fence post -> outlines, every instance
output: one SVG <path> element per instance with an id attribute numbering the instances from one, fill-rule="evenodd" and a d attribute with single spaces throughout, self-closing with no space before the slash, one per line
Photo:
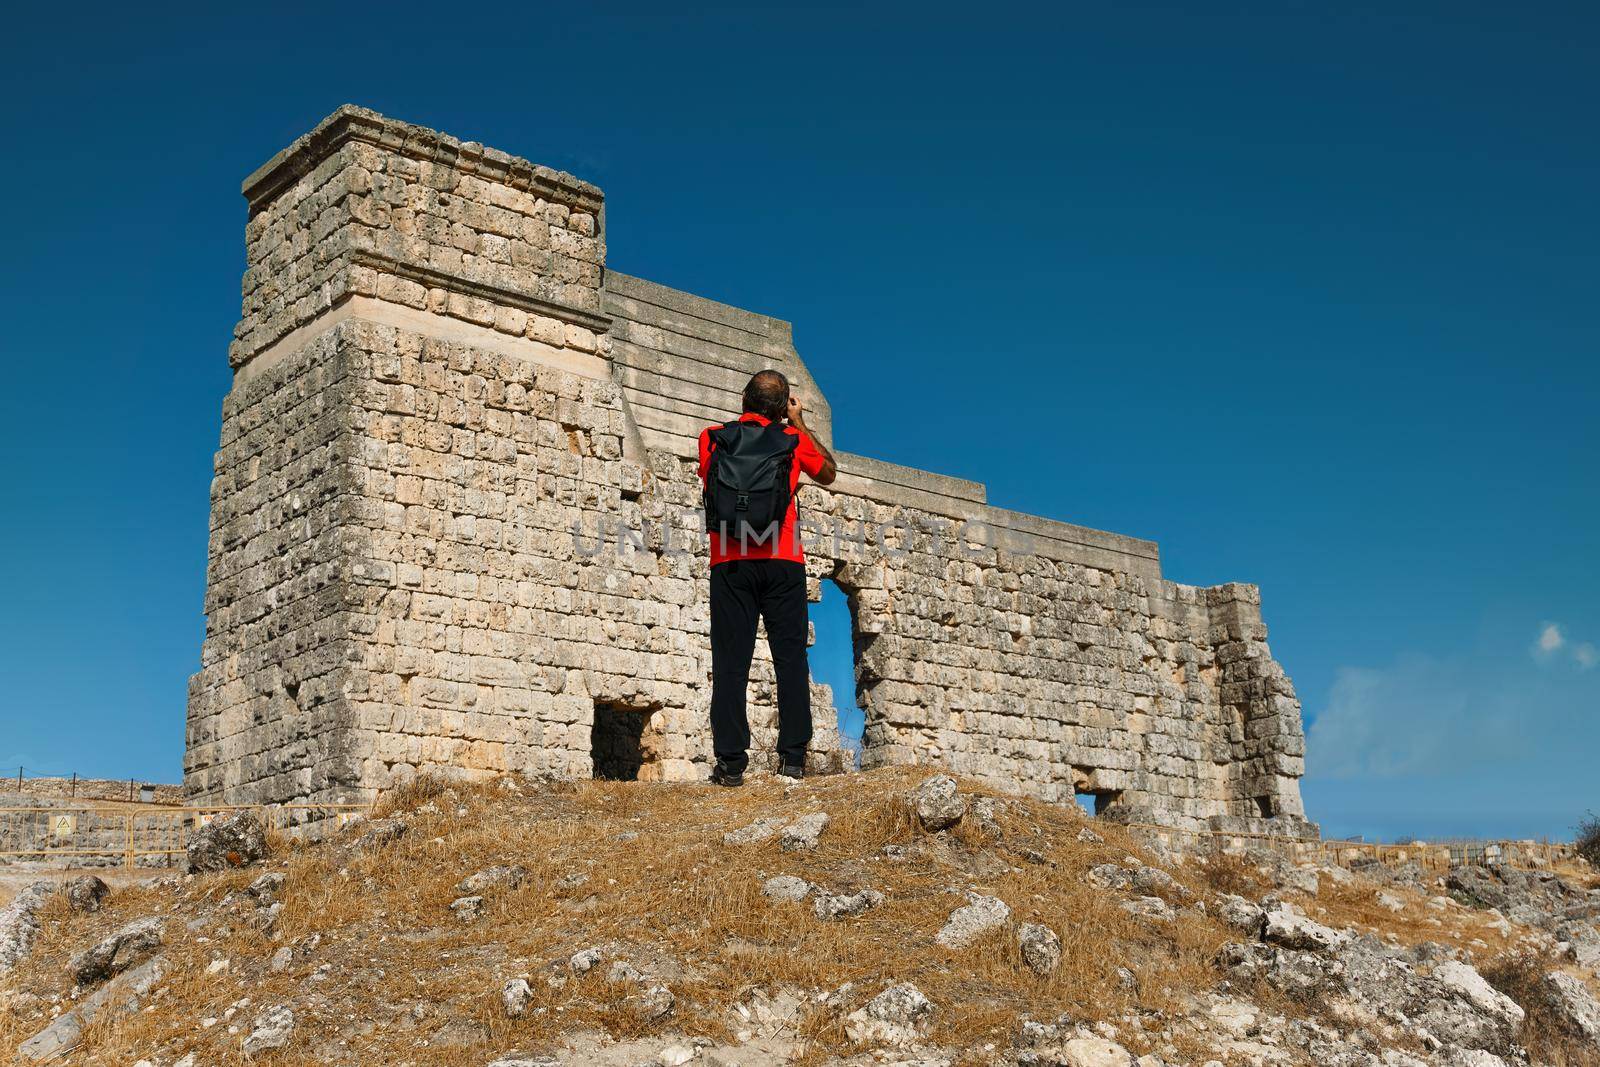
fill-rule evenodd
<path id="1" fill-rule="evenodd" d="M 126 838 L 126 869 L 132 872 L 135 868 L 135 851 L 133 817 L 132 813 L 124 815 L 124 822 Z"/>

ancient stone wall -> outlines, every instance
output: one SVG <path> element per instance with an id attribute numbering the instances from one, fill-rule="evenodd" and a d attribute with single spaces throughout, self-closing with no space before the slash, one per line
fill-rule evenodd
<path id="1" fill-rule="evenodd" d="M 364 111 L 345 107 L 246 180 L 248 266 L 214 486 L 205 651 L 191 687 L 186 785 L 201 800 L 239 802 L 357 799 L 422 771 L 701 778 L 709 763 L 709 642 L 694 436 L 737 412 L 741 386 L 762 366 L 782 368 L 817 411 L 817 433 L 832 444 L 827 401 L 794 349 L 789 324 L 606 270 L 601 191 L 568 175 Z M 813 587 L 831 577 L 849 594 L 856 630 L 859 698 L 867 712 L 864 763 L 937 763 L 995 786 L 1055 799 L 1093 792 L 1109 814 L 1195 827 L 1218 823 L 1305 833 L 1298 792 L 1303 753 L 1298 701 L 1267 648 L 1255 589 L 1237 584 L 1199 590 L 1163 580 L 1155 544 L 990 507 L 981 485 L 842 453 L 837 483 L 801 490 Z M 842 765 L 829 691 L 816 685 L 815 769 Z M 759 663 L 751 684 L 755 745 L 769 749 L 774 730 L 770 666 Z"/>

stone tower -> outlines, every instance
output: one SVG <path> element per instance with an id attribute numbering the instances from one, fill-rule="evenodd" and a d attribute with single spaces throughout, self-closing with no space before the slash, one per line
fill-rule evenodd
<path id="1" fill-rule="evenodd" d="M 570 175 L 357 108 L 343 107 L 251 175 L 242 314 L 229 353 L 235 371 L 215 460 L 203 661 L 190 686 L 185 774 L 191 796 L 210 803 L 359 799 L 422 771 L 691 779 L 707 770 L 709 652 L 694 443 L 699 428 L 737 413 L 742 384 L 759 368 L 781 368 L 816 412 L 813 428 L 832 445 L 828 406 L 780 321 L 607 270 L 602 191 Z M 849 597 L 855 629 L 858 697 L 867 717 L 863 764 L 932 763 L 1003 789 L 1057 800 L 1090 793 L 1107 814 L 1192 828 L 1218 825 L 1308 834 L 1299 796 L 1304 741 L 1294 688 L 1268 650 L 1254 586 L 1187 587 L 1162 579 L 1156 544 L 989 507 L 983 485 L 840 452 L 837 483 L 801 489 L 811 577 L 837 581 Z M 842 765 L 826 688 L 819 686 L 814 766 Z M 752 678 L 756 745 L 771 748 L 771 672 Z"/>

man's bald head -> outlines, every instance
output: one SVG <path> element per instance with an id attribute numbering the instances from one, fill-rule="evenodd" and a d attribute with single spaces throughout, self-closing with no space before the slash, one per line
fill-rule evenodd
<path id="1" fill-rule="evenodd" d="M 759 372 L 750 379 L 743 392 L 743 411 L 761 415 L 775 422 L 785 416 L 790 394 L 789 384 L 784 374 L 768 368 Z"/>

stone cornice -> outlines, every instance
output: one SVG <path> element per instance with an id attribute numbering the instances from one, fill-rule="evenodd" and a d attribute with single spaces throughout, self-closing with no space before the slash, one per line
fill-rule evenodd
<path id="1" fill-rule="evenodd" d="M 467 279 L 423 265 L 408 263 L 376 252 L 357 250 L 350 253 L 350 262 L 412 281 L 427 288 L 437 288 L 579 325 L 599 334 L 609 332 L 612 322 L 610 316 L 521 292 Z"/>
<path id="2" fill-rule="evenodd" d="M 598 216 L 603 200 L 601 189 L 568 173 L 542 166 L 476 142 L 464 142 L 441 132 L 392 119 L 370 110 L 349 104 L 342 106 L 247 177 L 241 187 L 252 215 L 348 141 L 358 141 L 421 161 L 440 163 L 488 181 L 499 182 Z"/>

